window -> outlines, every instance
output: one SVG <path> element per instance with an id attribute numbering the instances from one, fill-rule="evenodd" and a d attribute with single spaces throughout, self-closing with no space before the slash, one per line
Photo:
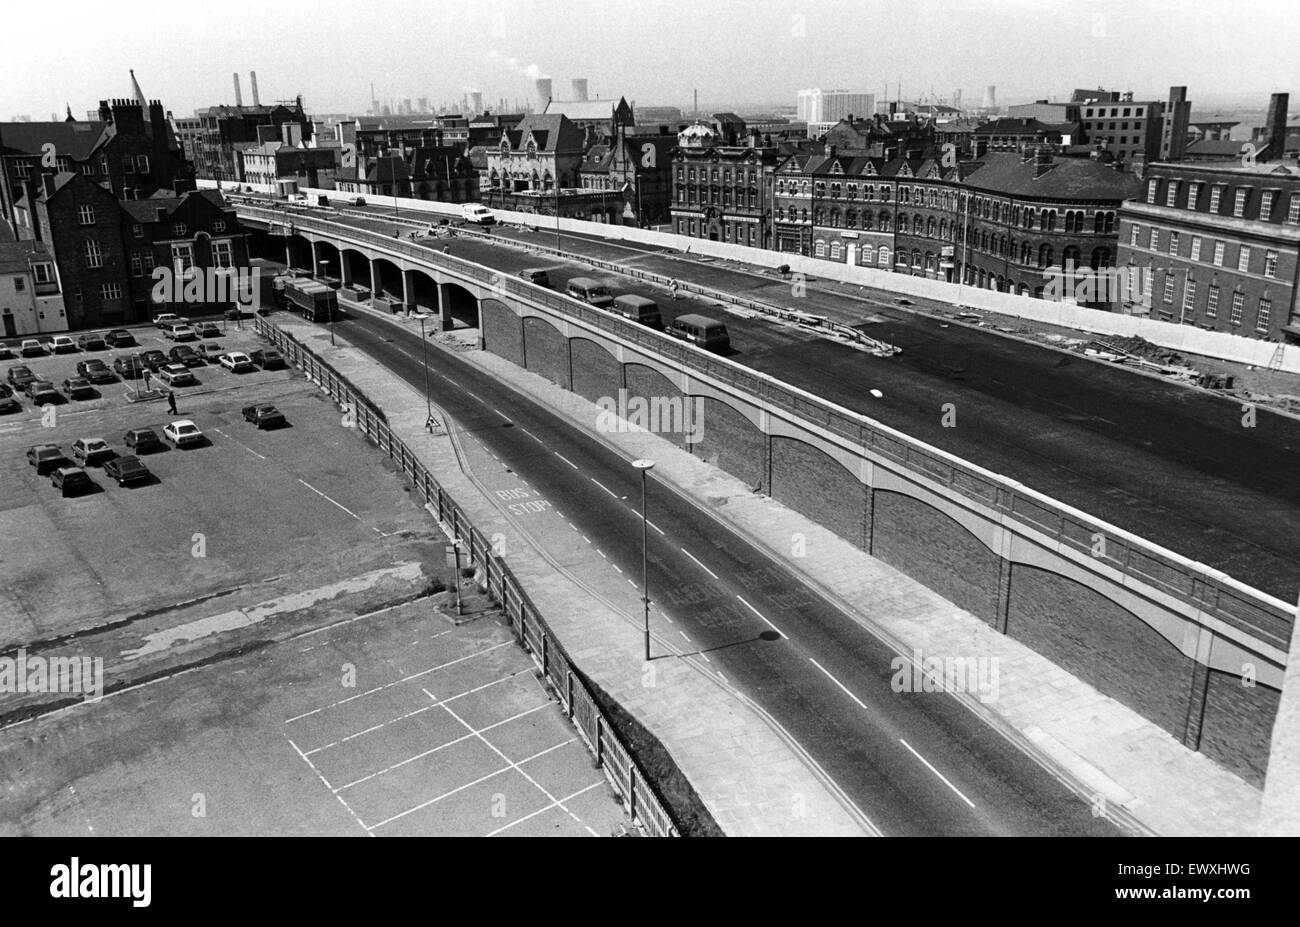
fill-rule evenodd
<path id="1" fill-rule="evenodd" d="M 1173 207 L 1176 205 L 1179 183 L 1175 180 L 1171 180 L 1167 182 L 1166 201 L 1166 206 Z"/>
<path id="2" fill-rule="evenodd" d="M 1238 188 L 1235 192 L 1233 211 L 1234 217 L 1243 217 L 1244 211 L 1249 191 L 1247 188 Z"/>
<path id="3" fill-rule="evenodd" d="M 1194 321 L 1194 308 L 1197 286 L 1194 280 L 1188 279 L 1185 289 L 1182 310 L 1182 321 L 1186 323 L 1190 323 Z"/>
<path id="4" fill-rule="evenodd" d="M 1156 200 L 1158 184 L 1158 179 L 1153 178 L 1148 181 L 1148 185 L 1147 204 L 1154 204 Z"/>
<path id="5" fill-rule="evenodd" d="M 1240 248 L 1237 269 L 1240 272 L 1248 272 L 1251 250 L 1248 246 L 1242 246 Z"/>
<path id="6" fill-rule="evenodd" d="M 154 255 L 151 251 L 146 250 L 141 254 L 143 275 L 147 276 L 151 275 L 155 265 Z"/>
<path id="7" fill-rule="evenodd" d="M 131 275 L 138 277 L 143 275 L 143 267 L 140 252 L 137 250 L 131 253 L 130 261 Z"/>
<path id="8" fill-rule="evenodd" d="M 1201 236 L 1192 236 L 1191 240 L 1190 255 L 1190 259 L 1194 261 L 1200 260 L 1201 247 L 1202 241 Z"/>
<path id="9" fill-rule="evenodd" d="M 820 240 L 815 243 L 815 256 L 819 258 L 824 258 L 826 255 L 826 246 L 824 241 Z"/>
<path id="10" fill-rule="evenodd" d="M 14 278 L 14 288 L 17 293 L 25 292 L 26 288 L 26 283 L 25 278 L 18 276 Z"/>
<path id="11" fill-rule="evenodd" d="M 1278 252 L 1270 250 L 1266 251 L 1264 267 L 1264 276 L 1271 278 L 1276 277 L 1278 258 Z"/>
<path id="12" fill-rule="evenodd" d="M 90 205 L 83 205 L 78 207 L 78 221 L 80 225 L 91 225 L 95 224 L 95 216 L 94 207 Z"/>
<path id="13" fill-rule="evenodd" d="M 20 179 L 29 179 L 29 174 L 30 164 L 24 160 L 16 161 L 15 168 L 16 176 Z"/>
<path id="14" fill-rule="evenodd" d="M 116 283 L 106 283 L 101 285 L 100 290 L 100 294 L 101 300 L 108 301 L 112 301 L 120 299 L 122 294 L 122 290 L 120 285 Z"/>
<path id="15" fill-rule="evenodd" d="M 1139 246 L 1139 238 L 1141 227 L 1135 224 L 1131 229 L 1130 244 L 1131 246 L 1135 247 Z"/>
<path id="16" fill-rule="evenodd" d="M 1239 289 L 1233 293 L 1230 314 L 1230 324 L 1235 325 L 1240 325 L 1244 306 L 1244 295 Z"/>
<path id="17" fill-rule="evenodd" d="M 1199 198 L 1199 193 L 1202 183 L 1200 182 L 1189 182 L 1186 206 L 1190 209 L 1195 209 Z"/>
<path id="18" fill-rule="evenodd" d="M 186 223 L 177 221 L 173 224 L 172 229 L 173 234 L 178 237 L 186 236 L 187 230 Z"/>
<path id="19" fill-rule="evenodd" d="M 99 268 L 103 266 L 103 260 L 102 253 L 97 241 L 88 238 L 85 243 L 85 256 L 88 268 Z"/>
<path id="20" fill-rule="evenodd" d="M 1290 195 L 1287 219 L 1288 224 L 1300 224 L 1300 193 L 1294 193 Z"/>
<path id="21" fill-rule="evenodd" d="M 1258 306 L 1256 325 L 1256 330 L 1262 332 L 1268 331 L 1271 311 L 1271 300 L 1267 297 L 1261 297 Z"/>
<path id="22" fill-rule="evenodd" d="M 172 263 L 176 273 L 180 274 L 189 270 L 193 265 L 193 250 L 191 245 L 187 243 L 172 244 L 171 251 Z"/>
<path id="23" fill-rule="evenodd" d="M 1217 314 L 1217 310 L 1219 294 L 1219 286 L 1212 285 L 1208 288 L 1207 297 L 1206 315 L 1210 318 L 1215 318 Z"/>
<path id="24" fill-rule="evenodd" d="M 1177 255 L 1179 251 L 1180 233 L 1171 230 L 1169 237 L 1169 244 L 1168 253 L 1172 255 Z"/>
<path id="25" fill-rule="evenodd" d="M 1225 243 L 1221 241 L 1216 241 L 1214 246 L 1213 263 L 1217 266 L 1224 266 L 1225 247 Z"/>
<path id="26" fill-rule="evenodd" d="M 223 233 L 226 229 L 226 222 L 221 219 L 216 219 L 212 225 L 212 231 L 215 233 Z"/>
<path id="27" fill-rule="evenodd" d="M 33 265 L 34 276 L 37 284 L 48 284 L 54 282 L 53 269 L 53 265 L 46 263 L 38 263 Z"/>
<path id="28" fill-rule="evenodd" d="M 1273 190 L 1262 193 L 1260 206 L 1259 217 L 1260 221 L 1268 221 L 1271 216 L 1274 199 L 1276 194 Z"/>
<path id="29" fill-rule="evenodd" d="M 1163 293 L 1163 301 L 1168 304 L 1173 303 L 1175 286 L 1174 281 L 1174 275 L 1166 272 Z"/>
<path id="30" fill-rule="evenodd" d="M 1221 197 L 1224 188 L 1223 185 L 1212 185 L 1209 206 L 1209 212 L 1218 214 L 1219 210 Z"/>
<path id="31" fill-rule="evenodd" d="M 1150 230 L 1149 243 L 1149 248 L 1152 250 L 1159 250 L 1159 231 L 1154 227 Z"/>

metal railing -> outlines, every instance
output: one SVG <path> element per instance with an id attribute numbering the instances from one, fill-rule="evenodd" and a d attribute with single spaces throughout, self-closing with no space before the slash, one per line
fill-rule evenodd
<path id="1" fill-rule="evenodd" d="M 530 654 L 598 764 L 622 799 L 631 818 L 653 836 L 679 836 L 679 831 L 661 800 L 619 736 L 558 639 L 504 560 L 494 551 L 491 540 L 479 531 L 418 457 L 388 426 L 381 410 L 333 368 L 296 339 L 261 316 L 255 319 L 255 329 L 348 413 L 355 427 L 394 462 L 437 516 L 440 526 L 466 555 L 468 565 L 482 570 L 483 583 L 500 607 L 517 642 Z"/>
<path id="2" fill-rule="evenodd" d="M 989 471 L 799 388 L 742 365 L 685 344 L 659 332 L 546 289 L 443 252 L 405 240 L 315 217 L 296 215 L 296 228 L 402 256 L 434 267 L 606 333 L 687 371 L 707 376 L 756 403 L 809 423 L 996 512 L 999 521 L 1030 527 L 1080 555 L 1081 560 L 1123 572 L 1199 611 L 1213 616 L 1286 652 L 1295 618 L 1292 606 L 1206 565 L 1196 562 L 996 473 Z M 259 221 L 275 221 L 280 211 L 242 205 L 239 212 Z M 1105 537 L 1104 554 L 1095 554 L 1097 536 Z"/>

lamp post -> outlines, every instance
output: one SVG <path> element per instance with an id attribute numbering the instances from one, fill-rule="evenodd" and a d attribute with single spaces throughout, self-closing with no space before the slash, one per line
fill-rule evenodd
<path id="1" fill-rule="evenodd" d="M 422 345 L 422 352 L 424 372 L 424 389 L 426 397 L 426 429 L 431 430 L 430 424 L 432 420 L 431 399 L 429 388 L 429 372 L 427 360 L 427 340 L 425 332 L 425 321 L 429 315 L 425 313 L 417 313 L 417 317 L 420 321 Z"/>
<path id="2" fill-rule="evenodd" d="M 647 472 L 655 466 L 654 461 L 647 459 L 637 459 L 632 462 L 633 467 L 641 471 L 642 503 L 643 578 L 642 588 L 643 594 L 644 642 L 645 658 L 647 662 L 651 659 L 650 648 L 649 607 L 650 602 L 648 584 L 648 559 L 647 526 L 648 522 L 646 500 Z"/>

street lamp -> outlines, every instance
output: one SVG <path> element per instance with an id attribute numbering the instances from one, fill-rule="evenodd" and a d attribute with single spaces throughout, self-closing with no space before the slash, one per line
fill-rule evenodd
<path id="1" fill-rule="evenodd" d="M 432 420 L 431 399 L 429 388 L 429 372 L 427 360 L 427 340 L 425 332 L 425 320 L 430 316 L 425 313 L 417 313 L 416 317 L 420 320 L 424 374 L 424 387 L 426 398 L 426 429 L 432 431 L 431 424 Z"/>
<path id="2" fill-rule="evenodd" d="M 642 517 L 643 564 L 643 606 L 645 658 L 647 662 L 651 659 L 650 646 L 648 578 L 648 557 L 646 492 L 647 472 L 655 466 L 654 461 L 647 459 L 637 459 L 632 462 L 632 466 L 641 471 L 642 499 L 641 513 Z"/>

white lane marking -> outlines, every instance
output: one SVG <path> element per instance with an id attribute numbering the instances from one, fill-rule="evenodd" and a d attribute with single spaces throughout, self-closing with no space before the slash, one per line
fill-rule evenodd
<path id="1" fill-rule="evenodd" d="M 612 497 L 616 499 L 621 499 L 616 494 L 601 483 L 593 477 L 591 480 L 608 494 Z"/>
<path id="2" fill-rule="evenodd" d="M 494 408 L 493 411 L 501 417 L 506 420 L 510 420 L 508 416 L 499 410 Z"/>
<path id="3" fill-rule="evenodd" d="M 586 536 L 582 535 L 584 541 L 590 544 L 591 543 L 590 539 Z"/>
<path id="4" fill-rule="evenodd" d="M 653 522 L 647 519 L 647 522 L 651 528 L 658 532 L 662 537 L 666 533 Z"/>
<path id="5" fill-rule="evenodd" d="M 708 568 L 704 563 L 699 560 L 684 548 L 680 548 L 684 554 L 716 580 L 719 579 L 718 575 Z"/>
<path id="6" fill-rule="evenodd" d="M 570 521 L 568 523 L 571 528 L 576 531 L 578 530 L 574 524 Z"/>
<path id="7" fill-rule="evenodd" d="M 604 554 L 601 550 L 597 548 L 596 551 L 602 558 L 607 559 L 607 555 Z"/>
<path id="8" fill-rule="evenodd" d="M 227 434 L 219 428 L 213 428 L 212 431 L 219 434 L 240 446 L 250 453 L 262 460 L 266 460 L 267 458 L 249 447 L 242 442 L 232 436 Z"/>
<path id="9" fill-rule="evenodd" d="M 824 667 L 814 659 L 810 657 L 810 661 L 815 666 L 847 695 L 862 708 L 866 710 L 867 706 L 852 692 L 832 674 Z"/>
<path id="10" fill-rule="evenodd" d="M 737 598 L 756 615 L 770 627 L 784 638 L 788 639 L 788 637 L 759 611 L 742 597 L 737 594 Z"/>
<path id="11" fill-rule="evenodd" d="M 710 663 L 712 662 L 707 655 L 708 654 L 701 653 L 700 655 L 706 662 Z"/>
<path id="12" fill-rule="evenodd" d="M 315 487 L 299 478 L 298 482 L 339 508 L 357 520 L 361 518 L 349 509 Z"/>
<path id="13" fill-rule="evenodd" d="M 558 457 L 572 468 L 578 470 L 578 466 L 558 452 L 554 452 L 557 457 Z"/>
<path id="14" fill-rule="evenodd" d="M 582 795 L 602 785 L 603 781 L 598 781 L 563 798 L 555 800 L 550 804 L 486 834 L 487 837 L 495 836 L 516 825 L 546 812 L 557 806 L 566 811 L 564 803 Z M 589 832 L 596 836 L 595 832 L 588 826 L 584 824 Z"/>
<path id="15" fill-rule="evenodd" d="M 619 574 L 623 573 L 622 569 L 616 564 L 611 564 L 611 565 Z"/>
<path id="16" fill-rule="evenodd" d="M 899 741 L 903 746 L 915 756 L 956 794 L 973 809 L 977 806 L 971 801 L 931 764 L 904 740 L 900 738 Z"/>
<path id="17" fill-rule="evenodd" d="M 689 643 L 691 640 L 688 635 L 684 632 L 679 630 L 679 634 Z"/>
<path id="18" fill-rule="evenodd" d="M 520 426 L 521 431 L 527 434 L 532 438 L 542 444 L 542 439 L 539 438 L 526 427 Z"/>
<path id="19" fill-rule="evenodd" d="M 628 583 L 634 587 L 632 588 L 639 588 L 635 582 L 632 579 L 628 578 Z"/>
<path id="20" fill-rule="evenodd" d="M 365 830 L 368 836 L 375 836 L 348 803 L 336 790 L 332 788 L 329 782 L 297 745 L 291 739 L 285 736 L 290 745 L 308 765 L 321 781 L 331 792 L 359 825 Z"/>

